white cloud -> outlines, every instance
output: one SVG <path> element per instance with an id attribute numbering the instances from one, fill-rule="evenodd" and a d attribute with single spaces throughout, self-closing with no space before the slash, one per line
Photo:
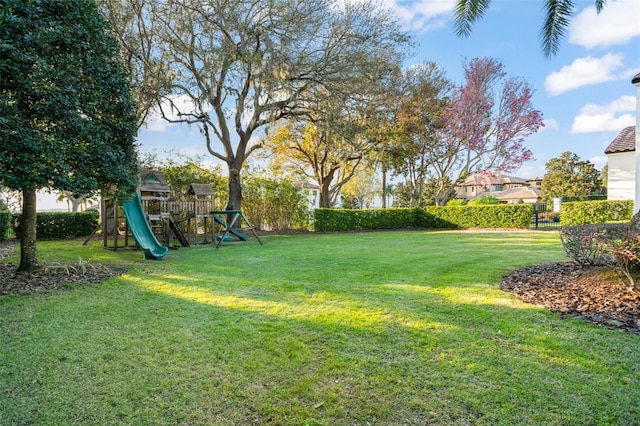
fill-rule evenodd
<path id="1" fill-rule="evenodd" d="M 628 43 L 631 39 L 640 35 L 640 0 L 618 0 L 608 2 L 598 15 L 594 5 L 587 7 L 573 18 L 569 31 L 569 42 L 590 49 L 597 47 L 604 48 Z"/>
<path id="2" fill-rule="evenodd" d="M 588 133 L 612 131 L 619 131 L 625 127 L 630 126 L 635 124 L 635 115 L 631 112 L 635 111 L 635 97 L 631 96 L 623 96 L 606 105 L 602 106 L 591 104 L 587 104 L 581 109 L 580 114 L 575 117 L 570 133 Z"/>
<path id="3" fill-rule="evenodd" d="M 557 120 L 555 119 L 544 119 L 543 121 L 544 127 L 539 131 L 555 130 L 559 130 L 559 124 Z"/>
<path id="4" fill-rule="evenodd" d="M 608 160 L 607 156 L 594 156 L 589 159 L 590 162 L 594 165 L 596 169 L 600 170 L 607 164 Z"/>
<path id="5" fill-rule="evenodd" d="M 399 0 L 383 0 L 383 6 L 394 12 L 409 31 L 424 32 L 433 29 L 444 27 L 449 21 L 455 5 L 455 0 L 420 0 L 413 2 L 406 2 Z"/>
<path id="6" fill-rule="evenodd" d="M 544 83 L 545 89 L 550 96 L 554 96 L 583 86 L 592 85 L 608 81 L 620 79 L 628 73 L 616 73 L 617 70 L 623 67 L 623 54 L 617 54 L 609 53 L 600 58 L 596 58 L 589 56 L 585 58 L 578 58 L 570 65 L 562 67 L 560 71 L 554 72 L 547 76 Z"/>
<path id="7" fill-rule="evenodd" d="M 175 125 L 175 123 L 171 123 L 163 118 L 159 110 L 154 110 L 147 118 L 145 125 L 148 130 L 152 132 L 163 132 L 170 126 Z M 185 95 L 172 97 L 173 104 L 183 112 L 189 112 L 194 110 L 195 106 L 189 97 Z M 162 104 L 162 109 L 166 117 L 171 120 L 177 120 L 178 118 L 177 111 L 173 108 L 171 106 L 170 102 L 165 100 Z"/>

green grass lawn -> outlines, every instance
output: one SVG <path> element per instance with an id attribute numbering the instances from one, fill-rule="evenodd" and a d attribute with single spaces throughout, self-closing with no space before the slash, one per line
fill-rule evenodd
<path id="1" fill-rule="evenodd" d="M 87 248 L 79 241 L 38 243 L 40 262 L 88 260 L 128 266 L 128 273 L 97 285 L 72 290 L 0 298 L 0 425 L 169 425 L 368 425 L 434 424 L 449 425 L 625 425 L 640 424 L 640 336 L 566 319 L 519 301 L 498 289 L 501 275 L 515 268 L 550 261 L 565 260 L 557 233 L 507 232 L 422 232 L 414 231 L 264 237 L 264 247 L 254 241 L 215 248 L 209 245 L 171 251 L 163 261 L 143 261 L 141 252 L 103 250 L 97 241 Z"/>

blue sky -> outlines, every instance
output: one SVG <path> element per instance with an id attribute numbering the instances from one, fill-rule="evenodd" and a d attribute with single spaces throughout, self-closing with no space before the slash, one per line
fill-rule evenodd
<path id="1" fill-rule="evenodd" d="M 635 123 L 635 88 L 631 83 L 632 77 L 640 71 L 640 0 L 609 0 L 601 13 L 596 15 L 592 0 L 576 1 L 576 15 L 557 55 L 549 59 L 543 56 L 540 46 L 539 30 L 543 23 L 543 2 L 539 0 L 493 0 L 485 17 L 474 25 L 469 38 L 460 38 L 455 35 L 452 20 L 453 0 L 424 0 L 418 1 L 384 0 L 387 7 L 397 14 L 404 28 L 415 37 L 416 51 L 407 62 L 407 66 L 427 61 L 435 61 L 454 83 L 462 83 L 463 63 L 475 57 L 492 57 L 502 61 L 508 76 L 524 78 L 535 90 L 533 105 L 543 113 L 546 127 L 526 140 L 526 146 L 534 152 L 535 160 L 524 164 L 514 175 L 526 178 L 544 175 L 546 162 L 566 151 L 575 152 L 582 160 L 590 160 L 600 169 L 606 162 L 604 150 L 623 128 Z M 197 128 L 183 125 L 169 125 L 156 118 L 142 129 L 139 137 L 140 151 L 144 153 L 156 152 L 160 157 L 169 150 L 189 156 L 200 155 L 213 162 L 213 158 L 206 151 L 204 141 Z"/>

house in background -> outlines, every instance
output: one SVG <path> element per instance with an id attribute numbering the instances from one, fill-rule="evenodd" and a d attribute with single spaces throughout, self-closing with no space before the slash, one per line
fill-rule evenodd
<path id="1" fill-rule="evenodd" d="M 496 175 L 474 174 L 468 177 L 463 183 L 456 185 L 455 189 L 456 193 L 455 198 L 467 200 L 467 201 L 488 196 L 495 197 L 499 202 L 508 203 L 515 203 L 519 202 L 532 203 L 541 202 L 541 196 L 540 190 L 542 179 L 537 177 L 532 179 L 527 180 L 519 177 L 505 176 L 498 173 Z"/>
<path id="2" fill-rule="evenodd" d="M 607 156 L 608 166 L 608 179 L 607 198 L 610 200 L 630 200 L 634 199 L 635 193 L 635 160 L 636 130 L 635 126 L 630 126 L 623 129 L 605 150 Z"/>
<path id="3" fill-rule="evenodd" d="M 620 133 L 605 150 L 608 161 L 608 185 L 607 192 L 609 200 L 634 200 L 634 211 L 640 210 L 640 186 L 636 184 L 636 169 L 640 168 L 640 155 L 636 155 L 636 148 L 640 143 L 640 72 L 632 78 L 632 84 L 636 86 L 636 122 L 635 126 L 630 126 L 623 129 Z"/>
<path id="4" fill-rule="evenodd" d="M 298 181 L 293 184 L 302 190 L 307 200 L 308 207 L 311 212 L 315 209 L 319 208 L 320 188 L 317 184 L 303 181 Z"/>

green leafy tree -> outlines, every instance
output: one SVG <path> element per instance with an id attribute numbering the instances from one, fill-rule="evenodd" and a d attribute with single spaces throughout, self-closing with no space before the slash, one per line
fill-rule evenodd
<path id="1" fill-rule="evenodd" d="M 546 172 L 543 178 L 541 189 L 543 199 L 550 202 L 553 198 L 586 197 L 602 194 L 603 189 L 602 182 L 600 178 L 600 173 L 590 161 L 582 161 L 576 153 L 567 152 L 562 153 L 560 157 L 549 160 L 546 164 Z"/>
<path id="2" fill-rule="evenodd" d="M 214 192 L 216 208 L 220 209 L 224 208 L 227 192 L 226 177 L 223 177 L 223 173 L 220 166 L 215 166 L 212 170 L 200 162 L 198 158 L 187 158 L 181 163 L 176 163 L 171 159 L 157 168 L 163 173 L 172 192 L 172 196 L 177 199 L 186 199 L 190 185 L 194 183 L 209 184 Z"/>
<path id="3" fill-rule="evenodd" d="M 602 183 L 602 187 L 604 191 L 604 192 L 606 196 L 606 192 L 608 189 L 608 164 L 605 164 L 602 169 L 600 173 L 600 178 Z"/>
<path id="4" fill-rule="evenodd" d="M 258 226 L 262 230 L 309 229 L 309 210 L 308 201 L 301 187 L 297 186 L 291 179 L 274 176 L 269 172 L 248 170 L 244 181 L 243 202 L 243 210 L 254 226 Z"/>
<path id="5" fill-rule="evenodd" d="M 23 195 L 20 271 L 31 271 L 37 267 L 36 248 L 36 191 L 41 188 L 68 191 L 76 195 L 85 195 L 116 187 L 122 193 L 134 192 L 137 181 L 137 155 L 134 142 L 137 131 L 137 120 L 126 73 L 121 61 L 117 40 L 111 36 L 111 29 L 92 0 L 4 0 L 0 9 L 0 184 L 12 190 L 21 190 Z"/>
<path id="6" fill-rule="evenodd" d="M 327 124 L 320 127 L 308 122 L 300 122 L 278 127 L 275 132 L 270 133 L 267 147 L 272 159 L 272 167 L 276 170 L 281 170 L 304 180 L 313 179 L 320 188 L 320 197 L 319 204 L 321 208 L 329 208 L 334 207 L 339 198 L 341 188 L 354 177 L 364 161 L 366 154 L 371 150 L 372 140 L 360 137 L 349 132 L 342 133 L 340 125 L 332 126 Z"/>
<path id="7" fill-rule="evenodd" d="M 566 31 L 570 24 L 572 16 L 575 10 L 575 0 L 545 0 L 544 4 L 545 12 L 545 20 L 540 32 L 543 54 L 548 57 L 554 56 L 558 52 L 561 42 L 565 35 Z M 457 0 L 455 8 L 455 27 L 456 33 L 460 36 L 468 36 L 471 32 L 471 25 L 483 17 L 490 5 L 491 0 Z M 600 13 L 607 0 L 594 0 L 596 12 Z"/>
<path id="8" fill-rule="evenodd" d="M 361 170 L 348 182 L 343 186 L 341 191 L 342 205 L 345 208 L 370 208 L 379 192 L 378 190 L 380 183 L 375 176 L 375 168 L 368 167 Z"/>

